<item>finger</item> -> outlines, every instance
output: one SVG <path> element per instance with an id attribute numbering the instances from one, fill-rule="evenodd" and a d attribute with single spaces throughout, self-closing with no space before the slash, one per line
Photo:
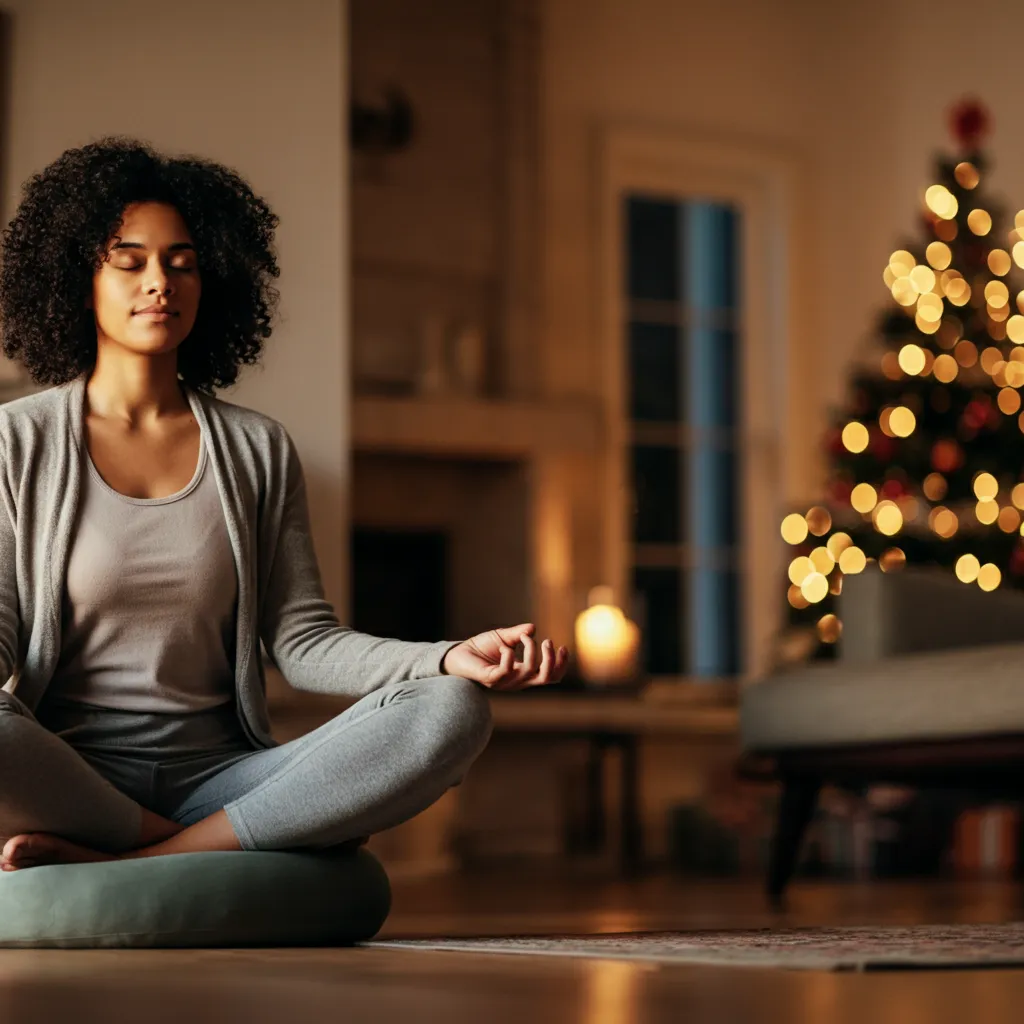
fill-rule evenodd
<path id="1" fill-rule="evenodd" d="M 534 623 L 525 623 L 512 627 L 500 628 L 495 631 L 502 641 L 507 644 L 514 645 L 526 634 L 531 634 L 535 628 Z"/>
<path id="2" fill-rule="evenodd" d="M 569 660 L 569 654 L 568 650 L 565 646 L 561 646 L 558 650 L 554 667 L 552 671 L 552 680 L 557 681 L 563 678 L 567 669 Z"/>
<path id="3" fill-rule="evenodd" d="M 533 678 L 537 672 L 539 660 L 536 641 L 528 634 L 524 634 L 522 638 L 523 648 L 523 660 L 519 668 L 519 679 L 524 682 Z"/>
<path id="4" fill-rule="evenodd" d="M 490 667 L 485 674 L 484 682 L 489 688 L 499 689 L 512 671 L 514 660 L 514 652 L 512 648 L 502 644 L 499 649 L 499 660 L 497 664 Z"/>
<path id="5" fill-rule="evenodd" d="M 541 659 L 534 685 L 542 685 L 551 681 L 551 676 L 555 663 L 555 656 L 554 645 L 550 639 L 545 639 L 541 646 Z"/>

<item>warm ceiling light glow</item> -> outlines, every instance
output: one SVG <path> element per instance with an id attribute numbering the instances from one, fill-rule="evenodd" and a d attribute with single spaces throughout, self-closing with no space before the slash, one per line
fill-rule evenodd
<path id="1" fill-rule="evenodd" d="M 830 537 L 827 542 L 827 548 L 833 559 L 838 560 L 844 551 L 851 547 L 853 543 L 852 539 L 849 534 L 842 532 L 837 532 Z"/>
<path id="2" fill-rule="evenodd" d="M 891 290 L 896 278 L 896 276 L 893 272 L 891 267 L 887 265 L 883 271 L 883 281 L 887 288 Z"/>
<path id="3" fill-rule="evenodd" d="M 955 565 L 955 572 L 957 577 L 961 582 L 968 583 L 974 582 L 977 578 L 980 567 L 980 563 L 976 556 L 969 554 L 965 554 L 958 559 Z"/>
<path id="4" fill-rule="evenodd" d="M 952 259 L 952 254 L 949 246 L 943 242 L 939 241 L 934 241 L 928 245 L 926 252 L 926 257 L 930 265 L 936 270 L 941 271 L 948 268 Z"/>
<path id="5" fill-rule="evenodd" d="M 892 536 L 898 533 L 903 525 L 903 515 L 898 505 L 891 501 L 883 501 L 876 506 L 872 514 L 875 527 L 878 532 L 888 536 Z"/>
<path id="6" fill-rule="evenodd" d="M 826 577 L 820 573 L 816 572 L 811 572 L 804 580 L 801 585 L 801 591 L 803 595 L 809 602 L 813 604 L 821 602 L 827 596 L 829 588 L 828 582 Z"/>
<path id="7" fill-rule="evenodd" d="M 988 255 L 987 261 L 990 271 L 997 276 L 1004 276 L 1010 271 L 1012 264 L 1011 257 L 1005 250 L 996 248 L 991 250 Z"/>
<path id="8" fill-rule="evenodd" d="M 787 598 L 791 606 L 799 610 L 809 607 L 809 603 L 804 597 L 799 587 L 795 585 L 791 585 L 788 589 L 787 594 Z"/>
<path id="9" fill-rule="evenodd" d="M 992 563 L 986 563 L 980 567 L 977 577 L 978 587 L 984 591 L 993 591 L 999 587 L 1001 580 L 1001 573 L 998 567 Z"/>
<path id="10" fill-rule="evenodd" d="M 792 545 L 798 545 L 806 539 L 808 532 L 807 524 L 804 516 L 794 513 L 785 517 L 781 525 L 781 534 L 786 543 Z"/>
<path id="11" fill-rule="evenodd" d="M 1007 337 L 1016 344 L 1024 343 L 1024 316 L 1015 314 L 1006 321 L 1006 329 Z"/>
<path id="12" fill-rule="evenodd" d="M 987 235 L 991 229 L 992 225 L 992 220 L 988 212 L 979 208 L 970 211 L 967 218 L 968 225 L 970 229 L 975 235 L 982 236 Z"/>
<path id="13" fill-rule="evenodd" d="M 898 406 L 892 410 L 889 419 L 889 427 L 895 436 L 903 438 L 909 437 L 913 432 L 916 426 L 916 417 L 910 409 L 904 406 Z"/>
<path id="14" fill-rule="evenodd" d="M 976 475 L 973 481 L 972 485 L 974 493 L 979 500 L 993 500 L 997 496 L 999 488 L 997 480 L 991 473 L 985 472 L 981 472 Z"/>
<path id="15" fill-rule="evenodd" d="M 940 324 L 940 319 L 928 319 L 927 315 L 933 315 L 926 310 L 924 315 L 919 309 L 915 314 L 915 325 L 920 332 L 927 335 L 935 334 L 939 330 Z"/>
<path id="16" fill-rule="evenodd" d="M 1008 387 L 1017 388 L 1024 386 L 1024 363 L 1015 360 L 1006 363 L 1003 368 L 1003 372 Z"/>
<path id="17" fill-rule="evenodd" d="M 869 433 L 865 425 L 857 421 L 852 421 L 845 426 L 842 432 L 842 441 L 847 450 L 855 454 L 865 451 L 869 441 Z"/>
<path id="18" fill-rule="evenodd" d="M 863 571 L 866 565 L 866 557 L 863 551 L 855 545 L 847 548 L 841 553 L 839 561 L 839 568 L 844 575 L 851 575 L 859 573 Z"/>
<path id="19" fill-rule="evenodd" d="M 1019 267 L 1024 268 L 1024 241 L 1018 241 L 1013 247 L 1012 252 L 1013 258 Z"/>
<path id="20" fill-rule="evenodd" d="M 915 344 L 906 344 L 900 350 L 898 356 L 899 364 L 904 372 L 909 375 L 919 375 L 925 367 L 925 352 L 921 347 Z"/>
<path id="21" fill-rule="evenodd" d="M 943 383 L 950 383 L 957 378 L 958 370 L 958 365 L 954 357 L 946 353 L 943 353 L 936 357 L 932 370 L 933 374 L 937 380 Z"/>
<path id="22" fill-rule="evenodd" d="M 851 493 L 850 499 L 852 507 L 857 511 L 864 514 L 871 512 L 877 504 L 877 493 L 874 487 L 867 483 L 860 483 L 854 487 Z"/>
<path id="23" fill-rule="evenodd" d="M 1011 502 L 1019 509 L 1024 510 L 1024 482 L 1015 485 L 1011 492 Z"/>

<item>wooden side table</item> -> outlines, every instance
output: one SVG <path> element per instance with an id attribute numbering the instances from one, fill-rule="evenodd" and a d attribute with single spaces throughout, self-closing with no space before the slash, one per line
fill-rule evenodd
<path id="1" fill-rule="evenodd" d="M 643 835 L 640 810 L 640 744 L 643 737 L 657 735 L 733 736 L 737 731 L 737 708 L 725 706 L 687 707 L 652 701 L 636 695 L 580 693 L 564 694 L 517 692 L 493 694 L 492 703 L 495 730 L 530 735 L 541 735 L 556 739 L 587 740 L 589 747 L 585 787 L 585 839 L 589 850 L 598 851 L 606 847 L 608 830 L 604 781 L 604 763 L 608 750 L 620 751 L 621 793 L 619 809 L 619 867 L 624 876 L 636 875 L 644 865 Z"/>

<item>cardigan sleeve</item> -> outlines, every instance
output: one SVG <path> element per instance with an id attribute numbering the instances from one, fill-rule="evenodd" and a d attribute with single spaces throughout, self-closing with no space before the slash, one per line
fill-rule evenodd
<path id="1" fill-rule="evenodd" d="M 390 683 L 441 675 L 444 656 L 459 641 L 413 642 L 371 636 L 340 624 L 331 605 L 325 598 L 311 533 L 303 468 L 293 441 L 286 433 L 286 464 L 284 505 L 260 620 L 260 636 L 271 660 L 294 689 L 357 698 Z"/>
<path id="2" fill-rule="evenodd" d="M 0 480 L 0 687 L 4 684 L 15 671 L 17 664 L 20 621 L 20 608 L 17 583 L 17 553 L 15 524 L 16 520 L 15 507 L 5 479 Z M 6 451 L 0 448 L 0 473 L 7 468 Z"/>

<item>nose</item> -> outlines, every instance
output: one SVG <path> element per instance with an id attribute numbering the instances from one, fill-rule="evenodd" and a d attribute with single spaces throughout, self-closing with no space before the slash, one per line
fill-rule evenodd
<path id="1" fill-rule="evenodd" d="M 146 295 L 168 295 L 172 293 L 173 289 L 170 275 L 158 259 L 147 270 Z"/>

